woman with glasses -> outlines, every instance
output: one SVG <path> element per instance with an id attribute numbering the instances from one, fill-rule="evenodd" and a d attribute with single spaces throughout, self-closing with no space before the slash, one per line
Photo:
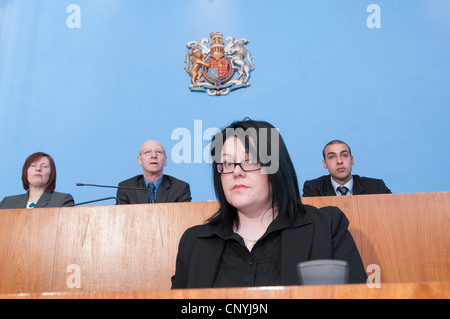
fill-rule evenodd
<path id="1" fill-rule="evenodd" d="M 0 203 L 0 209 L 27 208 L 58 207 L 71 206 L 74 204 L 73 198 L 70 194 L 55 192 L 56 182 L 56 167 L 54 161 L 50 155 L 42 152 L 38 152 L 30 155 L 26 160 L 22 168 L 22 180 L 23 186 L 27 193 L 25 194 L 5 197 Z"/>
<path id="2" fill-rule="evenodd" d="M 202 225 L 195 226 L 187 230 L 181 238 L 177 257 L 175 274 L 172 278 L 172 288 L 242 287 L 249 286 L 299 285 L 296 265 L 301 262 L 316 259 L 335 259 L 344 260 L 349 263 L 349 282 L 366 283 L 367 277 L 357 248 L 347 228 L 349 223 L 344 214 L 336 207 L 329 207 L 318 209 L 301 203 L 296 173 L 284 142 L 276 129 L 267 122 L 247 120 L 239 122 L 235 122 L 214 137 L 211 146 L 211 154 L 213 158 L 213 177 L 216 195 L 220 206 L 219 210 Z"/>

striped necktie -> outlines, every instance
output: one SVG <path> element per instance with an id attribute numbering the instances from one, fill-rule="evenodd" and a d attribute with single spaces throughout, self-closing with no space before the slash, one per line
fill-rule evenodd
<path id="1" fill-rule="evenodd" d="M 340 186 L 336 189 L 342 194 L 340 195 L 345 196 L 347 193 L 349 189 L 347 187 L 343 186 Z"/>
<path id="2" fill-rule="evenodd" d="M 150 192 L 150 203 L 155 203 L 156 199 L 155 197 L 156 197 L 155 191 L 156 189 L 155 185 L 153 183 L 149 183 L 148 186 L 148 188 Z"/>

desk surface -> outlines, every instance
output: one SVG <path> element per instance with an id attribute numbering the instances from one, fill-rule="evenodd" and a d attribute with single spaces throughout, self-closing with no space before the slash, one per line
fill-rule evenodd
<path id="1" fill-rule="evenodd" d="M 380 288 L 370 288 L 365 284 L 338 285 L 316 286 L 283 286 L 271 287 L 237 288 L 197 289 L 157 290 L 145 291 L 105 292 L 81 293 L 48 293 L 26 294 L 4 294 L 0 295 L 0 299 L 450 299 L 450 282 L 423 282 L 421 283 L 382 283 Z"/>
<path id="2" fill-rule="evenodd" d="M 2 210 L 0 217 L 0 294 L 57 292 L 64 293 L 83 293 L 129 291 L 157 291 L 171 289 L 171 277 L 175 271 L 175 262 L 180 237 L 187 228 L 202 223 L 216 211 L 218 206 L 216 202 L 192 202 L 137 205 L 20 209 Z M 450 282 L 449 228 L 450 208 L 450 192 L 426 193 L 340 196 L 302 198 L 303 203 L 321 207 L 330 205 L 342 208 L 350 222 L 349 229 L 357 245 L 366 269 L 371 265 L 379 266 L 381 283 L 442 282 Z M 67 282 L 76 277 L 81 287 L 75 291 Z"/>

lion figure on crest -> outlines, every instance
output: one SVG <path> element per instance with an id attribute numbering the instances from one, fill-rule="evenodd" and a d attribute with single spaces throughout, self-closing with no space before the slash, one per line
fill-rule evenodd
<path id="1" fill-rule="evenodd" d="M 197 87 L 202 86 L 196 83 L 198 82 L 203 83 L 206 82 L 201 78 L 203 74 L 199 69 L 204 66 L 209 67 L 210 65 L 205 62 L 205 57 L 202 51 L 198 46 L 194 44 L 193 46 L 188 45 L 187 48 L 192 50 L 191 54 L 187 49 L 186 58 L 186 65 L 185 69 L 187 73 L 191 76 L 191 80 L 193 87 Z M 192 61 L 192 66 L 189 71 L 189 66 Z M 192 59 L 189 58 L 192 56 Z"/>

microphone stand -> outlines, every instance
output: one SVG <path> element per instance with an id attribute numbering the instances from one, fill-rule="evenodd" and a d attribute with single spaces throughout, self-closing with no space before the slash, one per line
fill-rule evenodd
<path id="1" fill-rule="evenodd" d="M 75 204 L 71 205 L 70 207 L 78 206 L 79 205 L 83 205 L 85 204 L 97 202 L 111 199 L 116 199 L 117 201 L 117 198 L 115 197 L 108 197 L 106 198 L 94 200 L 89 201 Z"/>
<path id="2" fill-rule="evenodd" d="M 149 192 L 153 200 L 153 204 L 156 200 L 156 198 L 154 198 L 153 194 L 149 189 L 140 187 L 119 186 L 112 186 L 104 185 L 90 184 L 80 183 L 76 183 L 76 186 L 90 186 L 107 188 L 124 189 L 128 189 L 145 191 Z M 120 202 L 118 198 L 114 197 L 115 198 L 116 198 L 118 204 L 120 205 Z M 111 199 L 109 198 L 105 198 L 107 199 Z M 101 200 L 105 200 L 105 199 L 101 199 Z"/>

